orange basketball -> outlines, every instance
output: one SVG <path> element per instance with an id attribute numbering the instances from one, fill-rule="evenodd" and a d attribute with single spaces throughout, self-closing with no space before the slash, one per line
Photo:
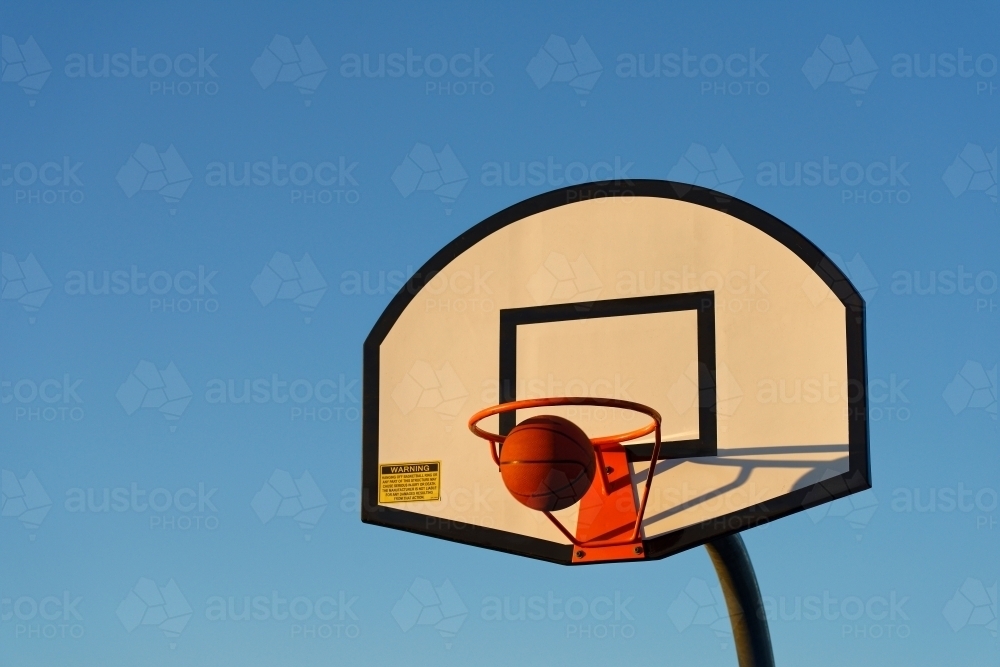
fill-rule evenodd
<path id="1" fill-rule="evenodd" d="M 526 419 L 511 430 L 502 446 L 500 456 L 500 471 L 506 487 L 519 502 L 532 509 L 554 511 L 568 507 L 579 501 L 590 487 L 596 473 L 596 459 L 593 446 L 583 430 L 569 420 L 556 416 L 545 415 Z"/>

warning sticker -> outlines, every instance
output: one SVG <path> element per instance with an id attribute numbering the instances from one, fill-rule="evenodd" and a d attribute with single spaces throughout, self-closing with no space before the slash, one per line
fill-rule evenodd
<path id="1" fill-rule="evenodd" d="M 391 503 L 436 500 L 440 500 L 440 462 L 420 462 L 416 463 L 380 464 L 379 479 L 379 503 Z"/>

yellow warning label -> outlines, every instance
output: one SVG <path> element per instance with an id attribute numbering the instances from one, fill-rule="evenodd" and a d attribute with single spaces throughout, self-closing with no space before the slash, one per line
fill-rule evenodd
<path id="1" fill-rule="evenodd" d="M 419 462 L 415 463 L 381 464 L 379 475 L 379 503 L 391 503 L 436 500 L 440 500 L 440 462 Z"/>

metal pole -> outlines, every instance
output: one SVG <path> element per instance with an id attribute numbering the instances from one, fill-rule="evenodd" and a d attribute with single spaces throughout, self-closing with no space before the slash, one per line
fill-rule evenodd
<path id="1" fill-rule="evenodd" d="M 759 589 L 753 567 L 743 541 L 737 533 L 711 541 L 705 545 L 717 573 L 726 602 L 733 631 L 739 667 L 774 667 L 774 659 L 767 622 Z"/>

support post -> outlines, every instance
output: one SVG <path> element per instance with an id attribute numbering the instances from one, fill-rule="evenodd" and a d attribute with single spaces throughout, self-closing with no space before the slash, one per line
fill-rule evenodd
<path id="1" fill-rule="evenodd" d="M 738 533 L 713 540 L 705 545 L 717 573 L 726 602 L 733 632 L 739 667 L 774 667 L 774 658 L 763 604 L 753 567 L 743 541 Z"/>

